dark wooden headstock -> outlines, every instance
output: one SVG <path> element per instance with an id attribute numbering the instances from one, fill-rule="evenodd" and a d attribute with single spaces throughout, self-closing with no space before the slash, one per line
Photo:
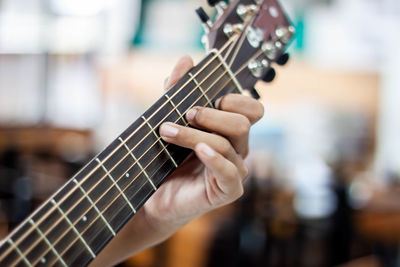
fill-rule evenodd
<path id="1" fill-rule="evenodd" d="M 203 18 L 204 25 L 206 29 L 206 35 L 203 41 L 208 51 L 217 50 L 222 55 L 244 89 L 253 90 L 253 87 L 258 80 L 262 79 L 268 82 L 272 80 L 275 76 L 275 71 L 272 66 L 276 63 L 280 65 L 285 64 L 288 59 L 288 55 L 283 52 L 294 36 L 295 30 L 289 21 L 277 0 L 233 0 L 228 6 L 223 0 L 215 5 L 219 11 L 216 21 L 212 23 Z"/>

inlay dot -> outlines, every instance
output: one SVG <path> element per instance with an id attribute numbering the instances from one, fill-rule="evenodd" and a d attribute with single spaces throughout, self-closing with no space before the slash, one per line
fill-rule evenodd
<path id="1" fill-rule="evenodd" d="M 83 216 L 82 219 L 85 223 L 87 221 L 87 217 L 85 216 Z"/>
<path id="2" fill-rule="evenodd" d="M 129 177 L 130 176 L 129 173 L 126 173 L 126 177 Z"/>
<path id="3" fill-rule="evenodd" d="M 46 260 L 43 256 L 40 261 L 42 262 L 40 263 L 44 263 L 42 264 L 46 263 Z"/>

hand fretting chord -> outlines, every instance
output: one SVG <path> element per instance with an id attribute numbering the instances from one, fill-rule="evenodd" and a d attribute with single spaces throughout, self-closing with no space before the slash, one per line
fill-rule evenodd
<path id="1" fill-rule="evenodd" d="M 65 262 L 54 247 L 50 242 L 46 236 L 43 233 L 33 220 L 34 219 L 30 219 L 29 222 L 37 231 L 49 247 L 56 256 L 60 262 L 61 262 L 63 266 L 67 266 L 67 264 Z M 44 257 L 43 256 L 40 260 L 41 263 L 46 263 L 46 258 Z"/>
<path id="2" fill-rule="evenodd" d="M 171 160 L 175 166 L 176 167 L 178 167 L 178 165 L 175 161 L 174 159 L 169 152 L 162 141 L 159 136 L 155 131 L 154 129 L 148 121 L 144 116 L 141 117 L 149 127 L 163 148 L 163 149 L 167 154 L 168 156 Z"/>
<path id="3" fill-rule="evenodd" d="M 113 235 L 114 236 L 116 235 L 115 231 L 112 228 L 102 214 L 92 200 L 85 190 L 80 186 L 79 182 L 75 179 L 73 179 L 73 182 L 78 185 L 78 186 L 81 191 L 85 196 L 96 211 L 102 219 L 106 225 Z"/>
<path id="4" fill-rule="evenodd" d="M 98 158 L 96 158 L 96 160 L 105 172 L 106 174 L 107 175 L 118 190 L 127 203 L 134 213 L 136 213 L 136 210 L 132 205 L 128 199 L 125 194 L 121 189 L 117 182 L 116 181 Z"/>
<path id="5" fill-rule="evenodd" d="M 212 108 L 215 108 L 212 102 L 209 98 L 207 94 L 205 92 L 200 85 L 200 83 L 195 79 L 193 74 L 189 72 L 188 74 L 192 79 L 196 85 L 199 90 L 200 90 L 202 94 L 202 95 L 206 98 L 208 105 L 209 103 Z"/>
<path id="6" fill-rule="evenodd" d="M 51 199 L 51 203 L 55 206 L 60 213 L 65 219 L 72 228 L 72 229 L 77 235 L 82 242 L 93 258 L 97 257 L 96 256 L 92 250 L 88 245 L 79 232 L 72 223 L 69 219 L 65 214 L 63 210 L 59 207 L 54 199 Z"/>
<path id="7" fill-rule="evenodd" d="M 185 124 L 189 124 L 188 123 L 177 107 L 170 97 L 169 98 L 168 94 L 165 94 L 165 96 L 167 99 L 172 105 L 175 111 L 176 111 L 179 116 L 179 118 L 181 118 Z"/>
<path id="8" fill-rule="evenodd" d="M 29 261 L 17 246 L 12 240 L 10 237 L 7 241 L 17 252 L 24 261 L 28 266 L 32 266 L 32 265 Z"/>
<path id="9" fill-rule="evenodd" d="M 152 180 L 150 178 L 148 174 L 145 170 L 141 164 L 137 159 L 129 148 L 124 140 L 120 137 L 117 139 L 122 143 L 134 160 L 134 162 L 138 165 L 142 172 L 145 176 L 149 182 L 152 186 L 155 191 L 157 190 L 157 188 L 154 184 Z M 129 175 L 127 172 L 127 177 L 129 177 Z"/>

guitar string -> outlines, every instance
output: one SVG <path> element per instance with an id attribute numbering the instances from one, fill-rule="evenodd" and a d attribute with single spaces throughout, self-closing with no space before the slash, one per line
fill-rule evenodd
<path id="1" fill-rule="evenodd" d="M 207 76 L 204 80 L 199 83 L 199 85 L 194 88 L 182 101 L 177 104 L 177 106 L 180 106 L 186 98 L 190 96 L 208 77 L 212 75 L 212 73 L 222 65 L 222 63 L 220 63 L 212 72 L 211 74 Z M 46 234 L 52 230 L 62 219 L 61 217 L 53 226 L 44 233 Z M 119 161 L 119 163 L 131 153 L 136 147 L 139 143 L 127 153 L 123 159 Z M 71 210 L 79 204 L 79 202 L 78 202 L 68 210 L 65 214 L 68 215 Z M 23 253 L 29 253 L 31 249 L 39 242 L 42 240 L 40 238 L 34 245 L 33 243 L 32 247 L 26 252 Z M 101 178 L 95 185 L 97 185 L 109 175 L 107 174 Z M 176 110 L 177 109 L 172 109 L 169 114 L 168 114 L 163 118 L 165 119 L 170 114 Z M 84 195 L 82 198 L 77 201 L 80 201 L 86 197 Z M 146 138 L 150 133 L 148 133 L 142 140 Z M 136 161 L 134 163 L 135 165 L 138 161 L 143 155 Z M 108 171 L 109 174 L 115 167 Z M 104 194 L 95 202 L 97 203 Z M 39 221 L 35 224 L 39 225 L 41 221 Z M 124 176 L 122 176 L 116 181 L 118 181 Z M 154 144 L 146 151 L 147 152 Z M 223 75 L 222 76 L 226 74 L 226 70 Z M 89 194 L 91 190 L 87 192 Z M 109 191 L 107 189 L 106 193 Z M 154 127 L 158 127 L 158 125 Z M 114 185 L 117 183 L 113 183 Z M 51 211 L 47 212 L 50 213 Z"/>
<path id="2" fill-rule="evenodd" d="M 192 81 L 209 65 L 216 59 L 223 50 L 225 50 L 232 41 L 235 41 L 235 38 L 231 38 L 221 49 L 222 50 L 217 53 L 198 71 L 179 88 L 171 97 L 173 97 L 180 93 L 183 88 Z M 98 165 L 88 174 L 63 197 L 57 204 L 57 206 L 63 203 L 63 201 L 83 184 L 89 176 L 102 166 Z M 104 159 L 103 158 L 102 164 L 110 157 L 123 145 L 140 129 L 147 123 L 143 122 L 137 129 L 128 136 L 124 142 L 120 144 Z M 28 220 L 33 218 L 33 216 L 41 209 L 39 208 L 29 216 L 23 223 L 10 233 L 9 239 L 19 230 Z M 18 246 L 22 238 L 22 240 L 33 231 L 36 229 L 32 226 L 31 229 L 23 234 L 23 235 L 13 242 Z M 47 216 L 57 208 L 55 205 L 49 211 L 45 213 L 42 217 L 36 224 L 41 223 L 44 219 Z M 45 203 L 44 202 L 41 206 L 48 204 L 51 199 L 65 187 L 65 185 L 55 192 Z M 9 253 L 12 248 L 13 247 L 9 247 L 0 257 L 0 261 L 4 259 Z M 147 120 L 151 119 L 160 109 L 168 103 L 167 101 L 157 109 Z M 93 162 L 92 160 L 81 169 L 83 169 Z M 78 172 L 70 181 L 79 174 Z M 197 88 L 196 86 L 192 92 Z"/>
<path id="3" fill-rule="evenodd" d="M 144 166 L 142 171 L 138 173 L 138 174 L 133 181 L 124 188 L 123 191 L 124 192 L 129 189 L 129 187 L 137 178 L 139 176 L 143 173 L 147 167 L 151 165 L 154 160 L 150 162 L 145 166 Z M 72 241 L 70 245 L 61 252 L 60 255 L 61 256 L 67 251 L 71 248 L 72 245 L 78 241 L 79 237 L 77 237 Z M 115 197 L 109 205 L 104 208 L 102 212 L 106 211 L 122 194 L 120 193 Z M 91 224 L 90 224 L 81 232 L 83 233 L 87 231 L 90 226 L 94 224 L 99 218 L 100 220 L 100 216 L 96 216 Z M 216 93 L 212 98 L 212 99 L 227 85 L 233 80 L 229 79 L 223 86 L 222 84 L 221 90 Z M 234 75 L 238 75 L 245 68 L 247 64 L 244 64 Z M 118 215 L 121 210 L 127 206 L 125 205 L 117 211 L 111 219 L 112 220 L 114 219 L 116 215 Z M 258 53 L 249 60 L 249 61 L 259 56 L 262 53 Z M 155 157 L 156 159 L 163 151 L 164 153 L 165 149 L 162 149 Z M 184 116 L 179 116 L 177 120 L 175 122 L 179 121 Z M 125 173 L 129 172 L 129 170 L 136 164 L 133 164 Z M 167 159 L 168 160 L 164 161 L 162 165 L 163 165 L 169 161 L 171 160 Z M 136 192 L 133 196 L 129 197 L 132 199 L 138 193 Z M 205 105 L 210 104 L 210 101 L 207 100 Z M 144 183 L 139 189 L 138 192 L 145 185 Z M 211 87 L 206 90 L 207 93 L 210 89 L 211 89 L 213 85 Z M 84 216 L 82 216 L 75 222 L 77 222 Z M 44 255 L 50 250 L 49 248 L 45 253 Z M 185 127 L 186 126 L 190 124 L 185 123 Z M 105 226 L 101 230 L 106 229 Z M 80 255 L 79 253 L 74 259 Z M 201 97 L 196 100 L 196 101 L 200 99 L 201 99 L 202 95 Z M 160 138 L 155 142 L 156 144 Z M 224 74 L 219 77 L 219 78 L 223 76 L 226 72 Z M 99 197 L 101 198 L 105 195 L 103 194 L 104 195 Z M 169 145 L 167 144 L 166 148 Z M 189 110 L 191 107 L 187 109 Z M 120 178 L 124 176 L 122 174 L 122 176 Z"/>

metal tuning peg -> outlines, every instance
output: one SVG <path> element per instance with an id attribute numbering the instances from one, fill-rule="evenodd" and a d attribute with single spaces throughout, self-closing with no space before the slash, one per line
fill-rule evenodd
<path id="1" fill-rule="evenodd" d="M 259 98 L 260 100 L 260 96 L 258 92 L 254 87 L 253 89 L 249 90 L 249 91 L 253 98 L 258 100 Z"/>
<path id="2" fill-rule="evenodd" d="M 285 44 L 288 44 L 294 35 L 295 33 L 295 28 L 292 26 L 287 26 L 289 27 L 283 26 L 279 27 L 275 30 L 275 32 L 276 36 L 279 40 Z"/>
<path id="3" fill-rule="evenodd" d="M 209 30 L 213 25 L 209 17 L 202 7 L 200 7 L 195 10 L 201 21 L 203 25 L 206 32 L 210 31 Z"/>
<path id="4" fill-rule="evenodd" d="M 263 81 L 268 83 L 273 81 L 276 76 L 276 70 L 275 72 L 274 68 L 270 68 L 263 78 L 262 81 L 263 79 Z"/>
<path id="5" fill-rule="evenodd" d="M 261 48 L 265 56 L 271 60 L 275 60 L 279 55 L 280 54 L 283 47 L 282 43 L 279 41 L 266 41 L 268 42 L 264 42 Z"/>
<path id="6" fill-rule="evenodd" d="M 264 68 L 269 67 L 269 63 L 268 60 L 264 59 L 262 60 L 251 60 L 248 65 L 248 67 L 251 73 L 257 78 L 261 78 L 263 71 Z"/>
<path id="7" fill-rule="evenodd" d="M 288 53 L 285 53 L 283 54 L 278 58 L 276 62 L 277 64 L 282 66 L 284 65 L 289 61 L 290 57 Z"/>
<path id="8" fill-rule="evenodd" d="M 257 6 L 253 4 L 247 6 L 242 4 L 239 4 L 236 10 L 237 15 L 244 21 L 249 15 L 254 14 L 257 10 Z"/>
<path id="9" fill-rule="evenodd" d="M 224 26 L 223 31 L 228 38 L 230 38 L 232 36 L 236 33 L 240 33 L 242 32 L 244 28 L 242 24 L 235 24 L 233 25 L 229 23 L 226 23 Z"/>

